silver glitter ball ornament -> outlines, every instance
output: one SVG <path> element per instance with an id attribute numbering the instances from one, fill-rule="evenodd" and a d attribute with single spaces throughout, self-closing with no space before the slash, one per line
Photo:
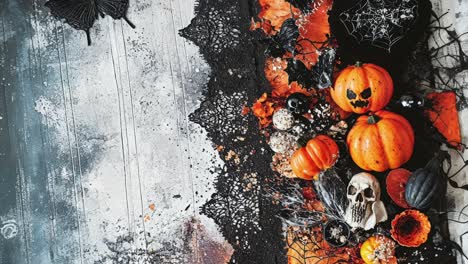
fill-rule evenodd
<path id="1" fill-rule="evenodd" d="M 289 151 L 294 151 L 296 148 L 296 142 L 297 138 L 291 134 L 287 132 L 279 131 L 273 133 L 270 137 L 269 145 L 272 150 L 277 153 L 285 153 Z"/>
<path id="2" fill-rule="evenodd" d="M 274 127 L 279 130 L 287 130 L 291 128 L 294 124 L 295 123 L 295 119 L 293 115 L 287 109 L 283 108 L 281 109 L 280 109 L 274 113 L 272 119 Z"/>

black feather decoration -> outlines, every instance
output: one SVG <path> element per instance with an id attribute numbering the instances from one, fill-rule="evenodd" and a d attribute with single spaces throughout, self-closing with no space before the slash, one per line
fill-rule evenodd
<path id="1" fill-rule="evenodd" d="M 316 192 L 325 208 L 327 215 L 331 216 L 337 219 L 344 220 L 345 210 L 348 204 L 347 195 L 347 187 L 340 177 L 333 169 L 329 169 L 319 175 L 319 180 L 314 181 L 314 185 Z"/>
<path id="2" fill-rule="evenodd" d="M 321 51 L 317 64 L 313 66 L 312 71 L 312 75 L 315 82 L 315 86 L 320 89 L 328 88 L 332 86 L 332 77 L 336 54 L 335 50 L 332 48 L 326 48 Z"/>
<path id="3" fill-rule="evenodd" d="M 299 30 L 297 25 L 295 19 L 290 18 L 285 21 L 282 25 L 280 31 L 276 35 L 271 38 L 271 42 L 268 47 L 267 52 L 270 56 L 275 57 L 280 57 L 286 53 L 284 52 L 288 52 L 295 53 L 295 48 L 297 41 L 298 36 L 299 38 Z"/>
<path id="4" fill-rule="evenodd" d="M 308 89 L 312 87 L 314 84 L 313 76 L 311 71 L 307 69 L 307 68 L 303 63 L 302 61 L 291 58 L 287 60 L 288 64 L 287 68 L 285 70 L 289 77 L 289 83 L 296 81 L 299 84 Z"/>
<path id="5" fill-rule="evenodd" d="M 310 70 L 304 65 L 302 61 L 294 59 L 288 59 L 288 67 L 284 70 L 288 73 L 289 79 L 289 83 L 295 81 L 297 82 L 307 89 L 314 88 L 322 89 L 330 87 L 332 84 L 332 78 L 333 70 L 335 62 L 335 50 L 331 48 L 325 48 L 320 51 L 320 54 L 317 62 Z"/>

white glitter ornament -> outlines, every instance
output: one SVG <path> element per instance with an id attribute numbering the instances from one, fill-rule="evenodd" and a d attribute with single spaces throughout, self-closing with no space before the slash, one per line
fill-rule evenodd
<path id="1" fill-rule="evenodd" d="M 270 137 L 269 145 L 272 150 L 277 153 L 284 153 L 290 151 L 294 151 L 296 148 L 296 142 L 297 138 L 291 134 L 286 132 L 278 131 L 273 133 Z"/>
<path id="2" fill-rule="evenodd" d="M 294 116 L 293 116 L 287 109 L 283 108 L 274 113 L 272 119 L 274 127 L 279 130 L 287 130 L 291 128 L 295 122 Z"/>

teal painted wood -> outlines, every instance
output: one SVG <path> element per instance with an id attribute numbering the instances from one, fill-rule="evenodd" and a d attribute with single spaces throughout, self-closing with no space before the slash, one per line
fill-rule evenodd
<path id="1" fill-rule="evenodd" d="M 1 41 L 0 50 L 0 143 L 1 146 L 0 151 L 0 227 L 4 226 L 4 222 L 14 220 L 16 224 L 21 223 L 21 192 L 17 192 L 16 188 L 19 183 L 16 171 L 16 157 L 14 149 L 11 147 L 9 126 L 8 105 L 7 93 L 11 86 L 17 83 L 17 77 L 14 71 L 8 65 L 16 65 L 16 57 L 8 54 L 16 54 L 16 45 L 11 41 L 7 41 L 6 30 L 10 28 L 10 24 L 4 15 L 3 15 L 7 9 L 6 2 L 0 4 L 0 10 L 2 13 L 2 18 L 0 22 Z M 18 234 L 15 239 L 7 240 L 0 234 L 0 263 L 25 263 L 21 260 L 25 259 L 26 253 L 19 245 L 24 244 L 24 236 Z"/>
<path id="2" fill-rule="evenodd" d="M 213 193 L 214 176 L 207 169 L 217 163 L 216 152 L 201 129 L 188 121 L 188 115 L 198 107 L 203 89 L 209 74 L 209 69 L 198 53 L 197 48 L 178 36 L 178 30 L 188 25 L 193 15 L 194 0 L 150 0 L 132 1 L 129 17 L 138 26 L 135 31 L 120 21 L 100 20 L 91 32 L 94 45 L 87 48 L 85 35 L 50 17 L 43 0 L 2 0 L 0 4 L 0 130 L 0 211 L 0 225 L 14 219 L 20 232 L 13 238 L 7 240 L 0 236 L 0 264 L 53 264 L 114 263 L 120 258 L 131 258 L 130 263 L 143 263 L 140 254 L 148 255 L 159 263 L 169 260 L 199 259 L 197 229 L 200 223 L 218 243 L 223 241 L 213 222 L 199 216 L 199 208 Z M 187 237 L 185 231 L 188 227 L 195 237 Z"/>
<path id="3" fill-rule="evenodd" d="M 1 177 L 8 183 L 7 187 L 13 195 L 5 196 L 1 202 L 3 212 L 9 209 L 16 214 L 13 219 L 19 224 L 20 232 L 15 238 L 3 241 L 1 263 L 83 263 L 79 261 L 83 253 L 80 247 L 80 226 L 76 203 L 78 199 L 77 187 L 79 179 L 74 174 L 69 177 L 49 177 L 57 174 L 56 168 L 58 164 L 70 167 L 73 173 L 77 166 L 73 158 L 75 153 L 71 148 L 69 157 L 59 157 L 51 141 L 49 132 L 35 108 L 36 101 L 40 96 L 52 92 L 46 84 L 60 81 L 62 89 L 66 89 L 63 66 L 64 54 L 60 54 L 63 49 L 63 42 L 59 32 L 52 33 L 57 29 L 56 24 L 48 25 L 51 31 L 50 37 L 58 40 L 50 49 L 55 52 L 44 50 L 40 43 L 33 39 L 35 25 L 42 19 L 36 9 L 38 4 L 31 0 L 16 1 L 8 0 L 3 3 L 2 14 L 4 49 L 3 55 L 5 59 L 2 65 L 3 79 L 2 83 L 7 111 L 2 113 L 7 119 L 9 129 L 8 140 L 12 148 L 8 155 L 8 162 L 5 166 L 9 172 L 2 173 Z M 60 70 L 51 69 L 48 65 L 58 63 Z"/>

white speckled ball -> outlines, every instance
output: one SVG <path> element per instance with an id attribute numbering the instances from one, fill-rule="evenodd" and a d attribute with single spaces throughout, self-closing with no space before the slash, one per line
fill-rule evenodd
<path id="1" fill-rule="evenodd" d="M 283 108 L 281 109 L 280 109 L 274 113 L 272 119 L 274 127 L 279 130 L 286 130 L 290 129 L 293 125 L 295 121 L 294 116 L 287 109 Z"/>
<path id="2" fill-rule="evenodd" d="M 292 151 L 296 149 L 296 140 L 297 138 L 291 134 L 287 132 L 279 131 L 273 133 L 270 137 L 269 145 L 272 150 L 277 153 L 284 153 L 290 151 Z"/>

